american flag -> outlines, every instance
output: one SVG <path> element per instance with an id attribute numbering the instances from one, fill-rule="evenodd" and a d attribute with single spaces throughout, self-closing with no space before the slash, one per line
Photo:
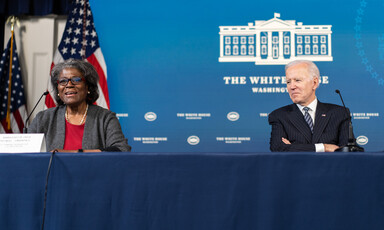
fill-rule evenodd
<path id="1" fill-rule="evenodd" d="M 13 36 L 12 54 L 11 58 L 11 49 L 12 37 L 11 37 L 1 57 L 0 66 L 0 102 L 1 106 L 0 115 L 0 119 L 1 123 L 0 128 L 0 133 L 22 133 L 24 126 L 24 122 L 27 116 L 26 103 L 22 78 L 18 57 L 16 50 L 16 42 Z M 9 88 L 9 76 L 11 59 L 12 57 L 11 76 L 11 84 Z M 10 122 L 7 121 L 7 113 L 9 113 Z M 8 96 L 10 91 L 10 97 Z"/>
<path id="2" fill-rule="evenodd" d="M 88 0 L 75 0 L 72 4 L 63 35 L 60 43 L 55 53 L 53 62 L 50 69 L 52 69 L 54 65 L 70 58 L 77 59 L 85 59 L 94 66 L 99 76 L 99 92 L 100 96 L 96 102 L 99 106 L 109 109 L 110 105 L 109 100 L 107 81 L 107 70 L 104 58 L 100 48 L 98 38 L 94 24 L 90 4 Z M 52 85 L 48 81 L 48 90 L 50 94 L 46 96 L 45 106 L 48 108 L 57 106 L 56 105 L 53 94 L 54 93 Z"/>

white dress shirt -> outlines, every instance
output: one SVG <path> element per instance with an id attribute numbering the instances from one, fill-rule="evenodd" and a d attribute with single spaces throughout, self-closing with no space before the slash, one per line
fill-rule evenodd
<path id="1" fill-rule="evenodd" d="M 311 117 L 313 122 L 313 126 L 315 126 L 315 118 L 316 110 L 318 102 L 317 98 L 315 98 L 309 105 L 305 106 L 299 105 L 301 104 L 296 104 L 303 115 L 305 114 L 304 107 L 308 107 L 309 108 L 308 112 Z M 315 146 L 316 152 L 325 152 L 325 148 L 323 143 L 316 143 Z"/>

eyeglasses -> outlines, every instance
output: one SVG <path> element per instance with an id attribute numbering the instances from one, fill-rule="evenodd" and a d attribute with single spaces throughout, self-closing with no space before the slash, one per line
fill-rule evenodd
<path id="1" fill-rule="evenodd" d="M 82 77 L 75 77 L 71 78 L 64 78 L 58 79 L 57 83 L 62 86 L 66 86 L 67 85 L 70 80 L 73 85 L 75 85 L 82 84 L 80 83 L 84 81 L 84 78 Z"/>

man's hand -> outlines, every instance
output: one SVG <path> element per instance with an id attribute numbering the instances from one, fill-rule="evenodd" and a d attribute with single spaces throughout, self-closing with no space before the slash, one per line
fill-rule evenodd
<path id="1" fill-rule="evenodd" d="M 339 149 L 339 146 L 332 144 L 324 144 L 325 153 L 326 152 L 334 152 L 338 147 Z"/>
<path id="2" fill-rule="evenodd" d="M 287 139 L 283 137 L 282 138 L 283 143 L 287 144 L 291 144 L 291 142 Z"/>

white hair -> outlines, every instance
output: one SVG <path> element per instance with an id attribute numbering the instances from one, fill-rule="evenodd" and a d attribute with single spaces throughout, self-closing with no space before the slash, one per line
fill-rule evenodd
<path id="1" fill-rule="evenodd" d="M 304 63 L 308 66 L 308 70 L 310 74 L 311 79 L 314 79 L 315 77 L 320 78 L 320 73 L 318 67 L 312 61 L 304 60 L 296 60 L 289 63 L 285 66 L 285 71 L 287 71 L 287 69 L 293 66 Z"/>

